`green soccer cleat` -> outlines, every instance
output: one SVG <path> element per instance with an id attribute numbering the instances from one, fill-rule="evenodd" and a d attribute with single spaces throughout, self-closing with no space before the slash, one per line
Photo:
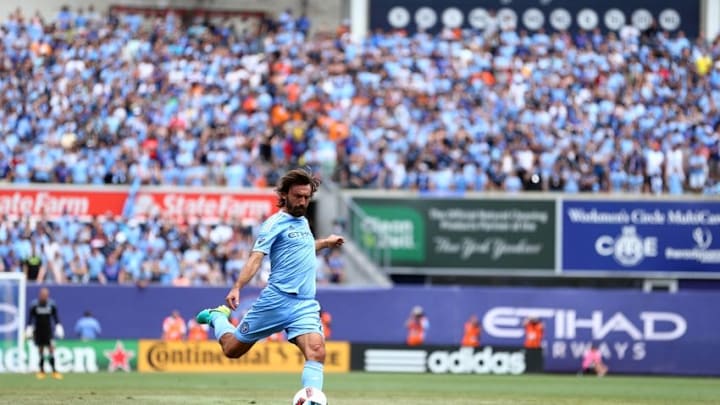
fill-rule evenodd
<path id="1" fill-rule="evenodd" d="M 199 312 L 196 316 L 196 321 L 201 324 L 211 324 L 212 316 L 212 312 L 218 312 L 229 318 L 231 314 L 231 309 L 224 305 L 217 306 L 219 307 L 205 309 Z"/>

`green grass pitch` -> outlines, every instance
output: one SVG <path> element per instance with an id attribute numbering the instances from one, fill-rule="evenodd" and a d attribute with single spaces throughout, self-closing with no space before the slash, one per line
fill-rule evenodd
<path id="1" fill-rule="evenodd" d="M 331 405 L 432 404 L 590 404 L 720 404 L 720 380 L 707 378 L 645 377 L 610 376 L 603 378 L 589 376 L 547 375 L 509 376 L 377 374 L 352 373 L 325 375 L 325 390 Z M 238 405 L 289 404 L 293 394 L 299 389 L 299 374 L 179 374 L 99 373 L 95 374 L 67 374 L 62 382 L 50 379 L 38 381 L 33 375 L 0 374 L 0 404 L 68 404 L 72 403 L 93 404 L 219 404 Z"/>

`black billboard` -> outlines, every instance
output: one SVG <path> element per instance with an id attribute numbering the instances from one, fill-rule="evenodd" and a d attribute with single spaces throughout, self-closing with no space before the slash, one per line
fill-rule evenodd
<path id="1" fill-rule="evenodd" d="M 484 30 L 491 24 L 493 14 L 499 26 L 509 26 L 533 32 L 543 28 L 547 31 L 576 31 L 581 29 L 592 30 L 599 28 L 603 31 L 616 31 L 626 25 L 632 25 L 642 31 L 650 27 L 655 22 L 658 29 L 671 32 L 684 31 L 687 36 L 696 37 L 700 31 L 700 0 L 679 1 L 675 0 L 612 0 L 596 1 L 564 0 L 418 0 L 371 0 L 370 13 L 370 29 L 380 28 L 385 30 L 400 29 L 415 32 L 421 29 L 435 34 L 445 27 Z"/>
<path id="2" fill-rule="evenodd" d="M 351 371 L 378 372 L 421 373 L 446 374 L 487 374 L 516 375 L 539 372 L 543 372 L 543 359 L 541 349 L 527 349 L 520 347 L 496 346 L 473 347 L 439 346 L 431 345 L 427 346 L 411 347 L 400 345 L 375 345 L 351 344 Z"/>

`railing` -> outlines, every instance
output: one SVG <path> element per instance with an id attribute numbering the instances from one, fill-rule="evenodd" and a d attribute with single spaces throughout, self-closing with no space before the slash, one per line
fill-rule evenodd
<path id="1" fill-rule="evenodd" d="M 327 181 L 322 184 L 332 193 L 338 208 L 343 224 L 344 230 L 353 240 L 357 241 L 359 246 L 372 262 L 383 270 L 389 268 L 391 264 L 391 252 L 389 247 L 383 243 L 385 238 L 380 231 L 374 228 L 373 222 L 367 214 L 354 202 L 350 196 L 345 195 L 337 184 Z"/>

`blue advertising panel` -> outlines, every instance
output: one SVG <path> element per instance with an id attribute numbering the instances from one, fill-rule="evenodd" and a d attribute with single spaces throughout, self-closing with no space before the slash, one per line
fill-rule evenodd
<path id="1" fill-rule="evenodd" d="M 548 31 L 571 31 L 599 29 L 603 31 L 617 31 L 627 25 L 631 25 L 643 32 L 654 24 L 658 29 L 670 32 L 684 31 L 689 37 L 696 37 L 700 31 L 700 0 L 679 1 L 675 0 L 615 0 L 593 1 L 569 0 L 482 0 L 476 1 L 458 0 L 372 0 L 370 8 L 370 29 L 401 29 L 413 32 L 423 30 L 429 32 L 438 32 L 444 28 L 472 28 L 483 31 L 493 24 L 501 27 L 508 26 L 526 30 L 531 33 L 542 28 Z"/>
<path id="2" fill-rule="evenodd" d="M 706 275 L 720 272 L 720 202 L 703 201 L 693 202 L 677 202 L 649 201 L 637 202 L 595 201 L 565 201 L 562 206 L 562 267 L 564 272 L 592 271 L 674 273 L 682 274 L 699 273 Z"/>
<path id="3" fill-rule="evenodd" d="M 333 316 L 332 339 L 371 344 L 404 344 L 406 335 L 405 322 L 414 305 L 423 306 L 430 323 L 426 343 L 430 345 L 460 345 L 464 323 L 472 313 L 481 319 L 480 345 L 488 346 L 522 347 L 524 340 L 523 320 L 536 316 L 546 325 L 543 341 L 545 371 L 577 372 L 584 352 L 592 341 L 597 343 L 612 373 L 641 373 L 703 375 L 720 375 L 720 325 L 714 312 L 707 310 L 720 307 L 720 294 L 711 292 L 645 293 L 637 291 L 618 291 L 583 289 L 432 287 L 397 287 L 389 289 L 321 289 L 317 295 L 321 306 Z M 214 306 L 223 301 L 227 288 L 106 287 L 50 286 L 51 294 L 57 303 L 68 337 L 73 337 L 72 327 L 84 310 L 91 309 L 103 327 L 102 339 L 159 338 L 162 332 L 162 320 L 176 308 L 187 321 L 202 307 Z M 242 308 L 246 310 L 257 296 L 257 290 L 249 290 L 242 293 Z M 37 296 L 38 287 L 28 287 L 29 299 Z"/>

